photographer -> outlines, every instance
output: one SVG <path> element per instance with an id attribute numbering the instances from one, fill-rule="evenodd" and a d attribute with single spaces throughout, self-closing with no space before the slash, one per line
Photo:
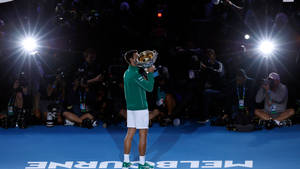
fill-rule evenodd
<path id="1" fill-rule="evenodd" d="M 40 112 L 41 112 L 43 116 L 42 117 L 43 121 L 46 122 L 46 126 L 51 127 L 55 125 L 56 124 L 61 124 L 63 123 L 62 119 L 61 114 L 63 103 L 65 99 L 65 93 L 66 83 L 64 77 L 64 72 L 60 69 L 58 69 L 56 73 L 57 74 L 45 76 L 43 81 L 44 85 L 42 85 L 40 92 L 40 100 L 39 104 Z"/>
<path id="2" fill-rule="evenodd" d="M 8 107 L 7 116 L 9 123 L 9 127 L 13 127 L 26 128 L 28 124 L 28 120 L 30 105 L 31 101 L 28 90 L 28 83 L 25 77 L 25 73 L 22 71 L 19 75 L 18 79 L 14 82 L 13 87 L 13 91 L 8 103 Z"/>
<path id="3" fill-rule="evenodd" d="M 209 109 L 212 103 L 217 100 L 224 98 L 224 93 L 222 92 L 224 85 L 223 79 L 224 73 L 224 67 L 222 63 L 216 59 L 216 55 L 214 50 L 212 49 L 208 49 L 207 51 L 207 55 L 208 59 L 201 63 L 201 68 L 203 71 L 205 76 L 204 79 L 205 80 L 204 85 L 204 89 L 202 101 L 203 103 L 203 109 L 201 117 L 199 120 L 200 123 L 205 123 L 208 121 L 209 117 Z"/>
<path id="4" fill-rule="evenodd" d="M 158 119 L 161 126 L 166 126 L 172 123 L 172 120 L 174 117 L 173 111 L 176 105 L 176 103 L 172 90 L 170 83 L 168 83 L 169 79 L 168 67 L 159 66 L 155 72 L 154 71 L 154 76 L 156 79 L 154 86 L 152 98 L 151 97 L 152 102 L 148 102 L 150 103 L 152 109 L 158 111 L 159 113 Z"/>
<path id="5" fill-rule="evenodd" d="M 233 127 L 240 131 L 250 131 L 254 129 L 253 125 L 254 108 L 255 86 L 255 80 L 247 76 L 245 70 L 241 69 L 236 72 L 236 78 L 228 84 L 227 88 L 225 92 L 226 98 L 224 101 L 226 104 L 225 110 L 225 114 L 220 114 L 220 118 L 215 121 L 211 121 L 211 125 L 227 125 L 228 129 Z"/>
<path id="6" fill-rule="evenodd" d="M 256 109 L 255 111 L 255 115 L 259 117 L 262 120 L 264 120 L 264 124 L 268 130 L 269 129 L 273 128 L 276 126 L 283 126 L 288 122 L 289 124 L 289 121 L 285 121 L 289 118 L 295 113 L 294 109 L 286 109 L 288 100 L 288 90 L 286 86 L 280 82 L 280 78 L 279 74 L 273 72 L 269 74 L 268 78 L 264 80 L 264 82 L 261 87 L 258 91 L 256 97 L 256 102 L 259 103 L 263 101 L 264 101 L 264 109 Z"/>
<path id="7" fill-rule="evenodd" d="M 84 53 L 84 62 L 80 67 L 80 69 L 84 70 L 87 80 L 87 84 L 89 85 L 90 89 L 94 91 L 95 93 L 97 90 L 97 86 L 96 84 L 102 81 L 103 81 L 104 76 L 100 66 L 96 62 L 96 50 L 89 48 Z"/>
<path id="8" fill-rule="evenodd" d="M 96 116 L 94 111 L 95 109 L 96 96 L 94 92 L 91 91 L 88 84 L 86 79 L 81 72 L 77 78 L 75 80 L 73 84 L 73 87 L 69 93 L 68 98 L 67 110 L 63 113 L 63 115 L 66 119 L 67 124 L 72 124 L 72 122 L 74 122 L 78 125 L 82 127 L 88 128 L 92 128 L 96 125 L 96 121 L 94 120 Z"/>
<path id="9" fill-rule="evenodd" d="M 255 80 L 251 78 L 248 77 L 246 73 L 243 69 L 237 70 L 235 83 L 231 86 L 230 103 L 231 101 L 232 109 L 231 115 L 234 119 L 239 113 L 246 113 L 250 115 L 254 115 L 254 106 L 255 86 Z"/>
<path id="10" fill-rule="evenodd" d="M 124 84 L 122 79 L 124 70 L 127 68 L 119 65 L 110 65 L 108 69 L 107 79 L 106 77 L 105 82 L 107 87 L 99 89 L 101 90 L 99 91 L 98 89 L 97 104 L 97 111 L 99 111 L 99 115 L 100 117 L 99 119 L 103 121 L 103 126 L 105 129 L 108 125 L 115 124 L 116 124 L 122 121 L 122 117 L 126 118 L 126 104 L 124 92 Z"/>

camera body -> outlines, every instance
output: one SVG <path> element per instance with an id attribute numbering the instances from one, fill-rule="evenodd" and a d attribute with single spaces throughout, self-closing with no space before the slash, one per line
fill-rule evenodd
<path id="1" fill-rule="evenodd" d="M 265 78 L 267 79 L 263 79 L 263 84 L 265 85 L 269 85 L 271 89 L 275 87 L 275 80 L 270 78 Z"/>
<path id="2" fill-rule="evenodd" d="M 57 120 L 57 115 L 60 109 L 60 106 L 57 104 L 50 104 L 48 107 L 47 117 L 46 122 L 46 126 L 49 127 L 53 127 L 55 124 Z"/>

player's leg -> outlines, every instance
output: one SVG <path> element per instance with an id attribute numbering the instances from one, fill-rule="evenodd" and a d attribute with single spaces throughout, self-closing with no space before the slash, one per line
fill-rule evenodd
<path id="1" fill-rule="evenodd" d="M 128 128 L 126 136 L 124 140 L 124 154 L 130 154 L 131 146 L 131 144 L 134 134 L 135 136 L 136 128 Z"/>
<path id="2" fill-rule="evenodd" d="M 148 168 L 146 169 L 152 168 L 154 167 L 147 163 L 146 162 L 145 158 L 147 143 L 147 139 L 149 124 L 149 111 L 147 110 L 140 110 L 135 113 L 136 121 L 136 128 L 139 129 L 139 152 L 140 158 L 139 167 L 137 168 L 141 169 Z"/>
<path id="3" fill-rule="evenodd" d="M 130 153 L 132 140 L 134 135 L 135 135 L 136 129 L 135 112 L 130 110 L 127 110 L 127 129 L 128 127 L 127 133 L 124 140 L 124 157 L 123 168 L 129 168 L 131 164 L 130 161 Z"/>
<path id="4" fill-rule="evenodd" d="M 140 159 L 140 164 L 142 164 L 142 166 L 145 162 L 145 160 L 144 156 L 145 158 L 146 149 L 147 139 L 148 129 L 140 129 L 139 132 L 139 154 L 141 158 L 142 156 L 142 159 Z"/>

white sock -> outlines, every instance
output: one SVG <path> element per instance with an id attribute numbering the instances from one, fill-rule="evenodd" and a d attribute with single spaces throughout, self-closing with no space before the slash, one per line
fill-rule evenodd
<path id="1" fill-rule="evenodd" d="M 139 156 L 140 161 L 138 162 L 142 165 L 146 164 L 145 163 L 145 156 Z"/>
<path id="2" fill-rule="evenodd" d="M 129 154 L 124 154 L 124 162 L 130 162 Z"/>
<path id="3" fill-rule="evenodd" d="M 274 120 L 277 125 L 281 124 L 280 123 L 280 121 L 276 120 Z"/>

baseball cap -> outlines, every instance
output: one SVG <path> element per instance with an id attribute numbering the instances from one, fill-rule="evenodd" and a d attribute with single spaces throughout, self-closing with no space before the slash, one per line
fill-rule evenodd
<path id="1" fill-rule="evenodd" d="M 280 77 L 278 73 L 273 72 L 269 74 L 268 78 L 275 80 L 280 80 Z"/>

